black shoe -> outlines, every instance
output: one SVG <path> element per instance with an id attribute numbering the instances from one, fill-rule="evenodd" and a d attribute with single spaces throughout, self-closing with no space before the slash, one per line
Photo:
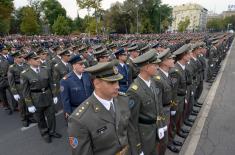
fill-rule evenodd
<path id="1" fill-rule="evenodd" d="M 183 143 L 179 141 L 173 140 L 173 144 L 177 146 L 182 146 L 183 144 Z"/>
<path id="2" fill-rule="evenodd" d="M 23 128 L 24 127 L 28 127 L 29 126 L 29 122 L 27 121 L 22 121 Z"/>
<path id="3" fill-rule="evenodd" d="M 44 135 L 46 136 L 43 136 L 44 141 L 47 143 L 51 143 L 51 137 L 48 135 Z"/>
<path id="4" fill-rule="evenodd" d="M 37 121 L 35 119 L 31 118 L 28 119 L 29 123 L 37 123 Z"/>
<path id="5" fill-rule="evenodd" d="M 171 151 L 175 153 L 179 153 L 181 151 L 177 148 L 175 147 L 177 146 L 175 146 L 171 144 L 166 147 Z"/>
<path id="6" fill-rule="evenodd" d="M 188 134 L 190 131 L 186 129 L 181 128 L 183 129 L 180 130 L 184 133 Z"/>
<path id="7" fill-rule="evenodd" d="M 192 127 L 193 125 L 193 123 L 186 121 L 183 123 L 187 126 Z"/>
<path id="8" fill-rule="evenodd" d="M 198 110 L 192 110 L 192 112 L 196 113 L 200 113 L 199 112 Z"/>
<path id="9" fill-rule="evenodd" d="M 194 123 L 195 120 L 193 119 L 188 118 L 187 121 L 193 123 Z"/>
<path id="10" fill-rule="evenodd" d="M 178 136 L 185 139 L 185 138 L 189 135 L 180 131 L 181 132 L 177 134 Z"/>
<path id="11" fill-rule="evenodd" d="M 48 134 L 52 137 L 57 138 L 61 138 L 63 136 L 60 134 L 55 132 L 53 133 Z"/>
<path id="12" fill-rule="evenodd" d="M 201 105 L 196 104 L 193 106 L 200 108 L 203 106 Z"/>

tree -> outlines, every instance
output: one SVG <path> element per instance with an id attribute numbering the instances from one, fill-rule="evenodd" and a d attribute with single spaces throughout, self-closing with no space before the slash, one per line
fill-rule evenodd
<path id="1" fill-rule="evenodd" d="M 61 14 L 55 21 L 52 27 L 53 32 L 58 35 L 68 35 L 70 32 L 70 28 L 68 20 L 63 16 Z"/>
<path id="2" fill-rule="evenodd" d="M 57 0 L 44 0 L 41 5 L 42 5 L 42 9 L 46 18 L 47 19 L 50 26 L 51 28 L 52 26 L 53 25 L 55 20 L 57 20 L 58 16 L 62 16 L 66 17 L 66 11 Z"/>
<path id="3" fill-rule="evenodd" d="M 183 32 L 186 31 L 186 30 L 190 23 L 190 21 L 189 17 L 186 17 L 184 21 L 180 21 L 178 25 L 178 30 L 179 32 Z"/>
<path id="4" fill-rule="evenodd" d="M 224 24 L 225 26 L 224 22 L 225 21 L 221 18 L 217 19 L 213 19 L 207 22 L 207 29 L 209 29 L 211 31 L 220 31 L 224 29 Z"/>
<path id="5" fill-rule="evenodd" d="M 29 35 L 37 34 L 39 31 L 39 25 L 37 21 L 37 17 L 36 12 L 32 7 L 26 6 L 28 7 L 23 7 L 22 10 L 22 21 L 20 25 L 20 29 L 22 33 Z"/>
<path id="6" fill-rule="evenodd" d="M 12 13 L 14 9 L 13 0 L 1 0 L 0 3 L 0 35 L 3 34 L 5 34 L 9 32 L 10 28 L 11 17 L 11 13 Z"/>

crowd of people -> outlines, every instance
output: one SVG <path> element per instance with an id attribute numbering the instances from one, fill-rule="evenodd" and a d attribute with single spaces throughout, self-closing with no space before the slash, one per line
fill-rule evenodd
<path id="1" fill-rule="evenodd" d="M 7 36 L 0 39 L 0 96 L 1 106 L 9 116 L 19 110 L 23 127 L 27 127 L 32 123 L 37 123 L 42 138 L 48 143 L 52 142 L 52 138 L 61 138 L 61 133 L 56 132 L 56 124 L 55 113 L 62 109 L 68 126 L 68 139 L 73 155 L 164 155 L 167 149 L 178 154 L 184 142 L 176 140 L 176 135 L 186 140 L 189 131 L 185 126 L 192 127 L 195 120 L 191 116 L 197 116 L 204 103 L 198 102 L 203 90 L 203 82 L 213 83 L 220 68 L 220 65 L 232 43 L 234 36 L 228 33 L 177 33 L 175 34 L 163 34 L 96 36 L 88 38 L 84 36 L 68 36 L 64 37 L 54 36 Z"/>

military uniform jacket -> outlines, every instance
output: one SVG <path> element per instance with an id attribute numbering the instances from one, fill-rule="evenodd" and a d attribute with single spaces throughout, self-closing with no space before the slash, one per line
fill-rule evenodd
<path id="1" fill-rule="evenodd" d="M 0 55 L 0 89 L 3 89 L 9 86 L 8 83 L 7 74 L 9 66 L 9 63 L 8 62 L 4 57 Z"/>
<path id="2" fill-rule="evenodd" d="M 137 67 L 130 58 L 127 60 L 127 63 L 130 67 L 130 69 L 132 73 L 132 79 L 138 78 L 137 77 L 139 72 Z"/>
<path id="3" fill-rule="evenodd" d="M 25 100 L 27 106 L 31 106 L 33 105 L 36 107 L 45 107 L 50 105 L 54 102 L 52 101 L 53 97 L 54 91 L 51 77 L 46 68 L 40 67 L 40 71 L 41 72 L 37 73 L 29 67 L 28 69 L 24 70 L 21 74 L 21 85 L 23 86 L 22 90 L 23 89 L 22 93 Z M 52 93 L 53 91 L 53 95 Z"/>
<path id="4" fill-rule="evenodd" d="M 123 80 L 122 78 L 119 82 L 120 90 L 122 92 L 126 92 L 130 85 L 132 81 L 132 74 L 130 68 L 130 66 L 126 64 L 124 64 L 123 68 L 119 63 L 117 66 L 119 73 L 123 75 Z"/>
<path id="5" fill-rule="evenodd" d="M 53 83 L 55 86 L 56 90 L 56 94 L 59 94 L 60 85 L 59 84 L 61 79 L 67 74 L 71 71 L 72 71 L 72 68 L 70 64 L 68 63 L 67 65 L 69 66 L 65 66 L 65 65 L 61 60 L 61 62 L 55 65 L 53 71 Z"/>
<path id="6" fill-rule="evenodd" d="M 92 94 L 93 91 L 93 87 L 90 76 L 88 73 L 83 73 L 82 75 L 82 79 L 79 79 L 75 73 L 73 72 L 71 72 L 65 76 L 60 82 L 61 99 L 64 106 L 64 112 L 71 114 L 74 108 L 75 109 L 77 107 Z"/>
<path id="7" fill-rule="evenodd" d="M 22 71 L 28 67 L 26 64 L 22 64 L 22 66 L 16 65 L 18 64 L 14 64 L 10 66 L 8 72 L 8 80 L 11 91 L 13 95 L 20 94 L 22 93 L 22 85 L 20 85 L 20 75 Z"/>
<path id="8" fill-rule="evenodd" d="M 128 106 L 128 98 L 125 96 L 119 96 L 116 98 L 114 98 L 114 104 L 115 108 L 116 120 L 115 121 L 110 112 L 98 101 L 94 95 L 91 95 L 88 99 L 81 104 L 72 114 L 69 118 L 68 123 L 68 130 L 70 142 L 72 149 L 72 155 L 114 155 L 120 151 L 128 145 L 128 134 L 127 130 L 130 116 L 130 112 Z M 129 153 L 125 154 L 128 155 Z"/>

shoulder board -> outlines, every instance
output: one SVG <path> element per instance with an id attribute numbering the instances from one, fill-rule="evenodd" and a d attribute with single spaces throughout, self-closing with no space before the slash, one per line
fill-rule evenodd
<path id="1" fill-rule="evenodd" d="M 180 70 L 176 69 L 174 70 L 177 72 Z"/>
<path id="2" fill-rule="evenodd" d="M 75 116 L 76 118 L 80 118 L 85 111 L 86 111 L 90 104 L 87 100 L 86 102 L 82 104 L 77 108 L 75 112 Z"/>
<path id="3" fill-rule="evenodd" d="M 52 58 L 52 60 L 55 60 L 55 58 Z"/>
<path id="4" fill-rule="evenodd" d="M 57 65 L 59 64 L 55 64 L 55 67 L 59 66 Z"/>
<path id="5" fill-rule="evenodd" d="M 133 84 L 132 86 L 131 84 L 131 89 L 135 90 L 135 92 L 138 88 L 139 87 L 135 84 Z"/>
<path id="6" fill-rule="evenodd" d="M 122 92 L 118 92 L 120 96 L 127 96 L 126 93 Z"/>
<path id="7" fill-rule="evenodd" d="M 26 69 L 21 72 L 21 73 L 25 73 L 30 69 Z"/>
<path id="8" fill-rule="evenodd" d="M 155 79 L 160 80 L 162 78 L 159 76 L 155 76 Z"/>
<path id="9" fill-rule="evenodd" d="M 41 66 L 41 68 L 48 68 L 45 66 Z"/>
<path id="10" fill-rule="evenodd" d="M 13 64 L 8 67 L 10 68 L 14 67 L 14 64 Z"/>

